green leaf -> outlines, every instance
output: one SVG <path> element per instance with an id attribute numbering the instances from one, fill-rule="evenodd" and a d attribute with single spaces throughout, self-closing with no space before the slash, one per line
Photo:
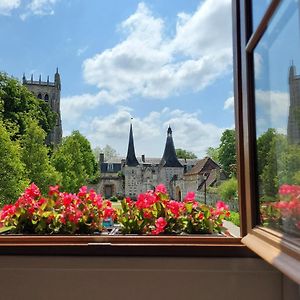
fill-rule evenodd
<path id="1" fill-rule="evenodd" d="M 0 233 L 4 233 L 10 231 L 12 231 L 10 230 L 17 228 L 14 226 L 10 226 L 6 227 L 1 227 L 0 229 Z"/>

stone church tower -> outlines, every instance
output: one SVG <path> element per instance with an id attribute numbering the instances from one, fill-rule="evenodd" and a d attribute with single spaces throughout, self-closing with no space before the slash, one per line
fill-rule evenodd
<path id="1" fill-rule="evenodd" d="M 291 65 L 290 69 L 289 70 L 289 85 L 290 101 L 288 121 L 287 131 L 287 135 L 289 143 L 294 144 L 300 144 L 300 76 L 296 74 L 296 69 L 294 65 Z"/>
<path id="2" fill-rule="evenodd" d="M 61 84 L 60 75 L 57 68 L 54 78 L 54 82 L 49 82 L 49 76 L 47 77 L 47 81 L 41 81 L 41 74 L 38 81 L 34 81 L 32 74 L 30 80 L 26 80 L 25 73 L 23 76 L 23 85 L 27 87 L 36 97 L 45 101 L 57 115 L 56 125 L 47 137 L 46 142 L 47 145 L 56 145 L 60 143 L 62 139 L 62 129 L 60 109 L 60 100 Z"/>

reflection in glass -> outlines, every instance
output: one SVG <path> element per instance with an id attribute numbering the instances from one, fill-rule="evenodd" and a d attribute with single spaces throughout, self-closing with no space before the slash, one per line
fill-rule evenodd
<path id="1" fill-rule="evenodd" d="M 297 72 L 300 68 L 299 9 L 299 3 L 293 0 L 289 0 L 282 3 L 272 20 L 270 25 L 254 51 L 256 123 L 257 145 L 257 172 L 261 219 L 262 225 L 296 236 L 300 236 L 300 76 Z"/>

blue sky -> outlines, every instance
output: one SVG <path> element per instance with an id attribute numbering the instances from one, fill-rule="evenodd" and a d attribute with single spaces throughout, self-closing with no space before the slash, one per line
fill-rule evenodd
<path id="1" fill-rule="evenodd" d="M 28 78 L 32 72 L 37 79 L 40 73 L 45 80 L 47 75 L 53 76 L 57 65 L 60 71 L 62 83 L 61 108 L 64 135 L 68 135 L 72 130 L 78 129 L 89 139 L 93 147 L 111 145 L 121 156 L 126 154 L 130 118 L 133 117 L 133 125 L 137 155 L 145 154 L 150 157 L 160 157 L 163 153 L 167 127 L 172 126 L 175 146 L 195 152 L 199 157 L 203 157 L 208 146 L 217 147 L 223 130 L 234 127 L 231 33 L 231 0 L 216 1 L 212 0 L 167 1 L 155 0 L 148 1 L 122 0 L 107 1 L 89 0 L 0 0 L 0 70 L 20 79 L 24 71 Z"/>

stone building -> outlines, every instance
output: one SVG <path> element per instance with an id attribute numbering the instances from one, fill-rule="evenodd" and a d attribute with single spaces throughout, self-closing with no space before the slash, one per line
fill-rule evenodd
<path id="1" fill-rule="evenodd" d="M 162 183 L 166 186 L 171 198 L 181 201 L 187 191 L 197 191 L 199 184 L 193 184 L 190 189 L 188 184 L 190 177 L 189 173 L 201 162 L 195 159 L 178 159 L 176 153 L 172 135 L 172 131 L 170 127 L 168 129 L 164 152 L 162 158 L 149 158 L 143 155 L 137 159 L 135 152 L 132 125 L 130 125 L 128 148 L 126 157 L 116 157 L 104 162 L 104 155 L 100 154 L 100 166 L 101 176 L 99 189 L 96 189 L 107 198 L 114 195 L 119 197 L 128 196 L 134 199 L 138 194 L 154 188 L 158 184 Z M 209 162 L 205 163 L 203 168 L 199 171 L 200 173 L 205 170 L 210 173 L 221 168 L 209 158 Z M 215 184 L 210 179 L 210 184 Z"/>
<path id="2" fill-rule="evenodd" d="M 287 131 L 287 135 L 289 143 L 294 144 L 300 144 L 300 76 L 296 74 L 296 66 L 292 65 L 289 70 L 289 87 L 290 101 L 288 121 Z"/>
<path id="3" fill-rule="evenodd" d="M 41 75 L 39 76 L 39 80 L 37 81 L 34 80 L 32 74 L 30 80 L 27 79 L 24 73 L 22 82 L 24 86 L 28 88 L 36 97 L 45 101 L 57 115 L 56 124 L 52 131 L 48 135 L 46 139 L 46 144 L 51 145 L 56 145 L 60 143 L 62 139 L 62 127 L 60 109 L 60 102 L 61 84 L 60 75 L 57 68 L 54 78 L 54 82 L 49 81 L 49 75 L 46 82 L 41 80 Z"/>

